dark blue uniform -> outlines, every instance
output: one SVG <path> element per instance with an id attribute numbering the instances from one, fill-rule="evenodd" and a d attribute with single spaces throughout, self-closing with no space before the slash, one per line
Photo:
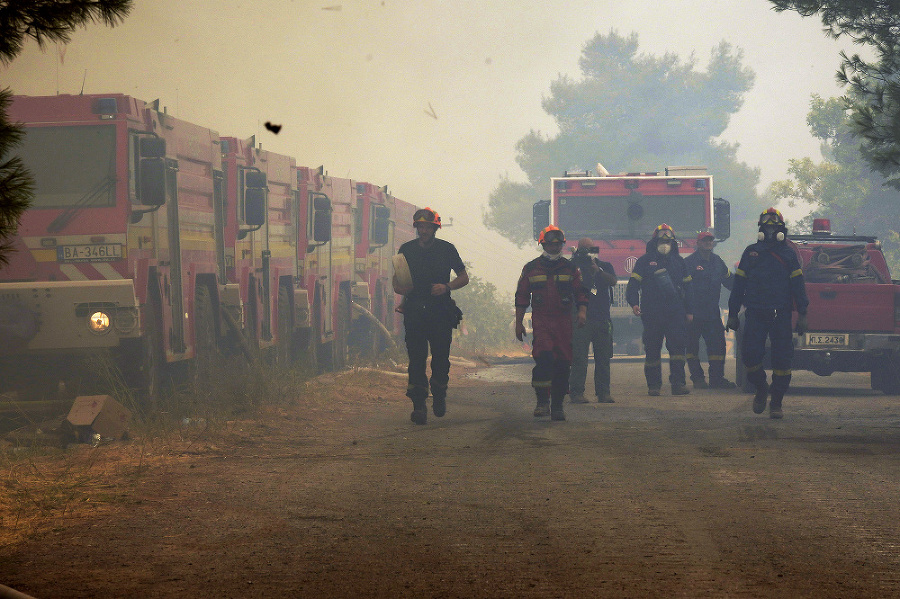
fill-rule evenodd
<path id="1" fill-rule="evenodd" d="M 693 321 L 687 325 L 686 359 L 692 381 L 696 383 L 706 380 L 699 356 L 700 337 L 704 339 L 709 361 L 709 378 L 714 387 L 720 385 L 724 379 L 724 368 L 726 348 L 724 326 L 721 319 L 719 301 L 722 286 L 732 290 L 734 277 L 722 259 L 714 253 L 710 253 L 708 260 L 704 258 L 699 250 L 685 258 L 685 264 L 692 281 L 694 304 Z"/>
<path id="2" fill-rule="evenodd" d="M 789 386 L 793 353 L 792 330 L 792 311 L 795 307 L 799 314 L 806 314 L 809 302 L 800 263 L 794 250 L 784 242 L 762 241 L 746 247 L 739 264 L 729 303 L 729 316 L 736 316 L 743 305 L 746 310 L 742 344 L 743 362 L 747 369 L 747 380 L 759 388 L 766 385 L 766 372 L 762 369 L 767 336 L 771 341 L 772 377 L 771 393 L 773 401 L 780 407 L 781 399 Z"/>
<path id="3" fill-rule="evenodd" d="M 669 255 L 658 254 L 657 240 L 653 239 L 647 245 L 647 253 L 637 260 L 626 288 L 626 300 L 630 306 L 640 305 L 643 328 L 643 341 L 645 348 L 645 377 L 650 391 L 658 391 L 662 384 L 661 361 L 661 349 L 664 338 L 668 349 L 670 370 L 669 379 L 673 389 L 685 386 L 685 350 L 687 331 L 686 314 L 691 314 L 693 309 L 691 278 L 685 267 L 684 260 L 677 254 L 677 245 Z"/>

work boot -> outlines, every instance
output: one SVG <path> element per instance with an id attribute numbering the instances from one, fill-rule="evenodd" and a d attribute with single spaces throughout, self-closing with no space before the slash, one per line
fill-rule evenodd
<path id="1" fill-rule="evenodd" d="M 767 382 L 764 380 L 756 385 L 756 393 L 753 399 L 752 409 L 755 414 L 762 414 L 765 410 L 768 397 L 769 386 Z M 779 413 L 780 411 L 780 405 L 779 407 Z"/>
<path id="2" fill-rule="evenodd" d="M 433 398 L 433 412 L 435 416 L 440 418 L 444 416 L 446 412 L 446 395 L 435 395 Z"/>
<path id="3" fill-rule="evenodd" d="M 725 378 L 719 379 L 711 379 L 709 385 L 710 388 L 717 389 L 732 389 L 736 388 L 736 384 Z"/>
<path id="4" fill-rule="evenodd" d="M 773 391 L 771 397 L 769 404 L 769 415 L 771 419 L 783 419 L 782 403 L 783 395 L 778 394 L 776 391 Z"/>
<path id="5" fill-rule="evenodd" d="M 589 400 L 584 397 L 583 393 L 578 392 L 570 394 L 570 403 L 577 404 L 584 404 L 589 403 Z"/>
<path id="6" fill-rule="evenodd" d="M 566 421 L 566 416 L 563 407 L 563 398 L 556 399 L 554 398 L 551 404 L 550 408 L 551 420 L 558 421 Z"/>
<path id="7" fill-rule="evenodd" d="M 684 385 L 672 384 L 672 395 L 685 395 L 690 394 L 690 390 Z"/>
<path id="8" fill-rule="evenodd" d="M 696 389 L 707 389 L 711 386 L 706 382 L 705 378 L 700 378 L 696 379 L 692 379 L 693 387 Z"/>
<path id="9" fill-rule="evenodd" d="M 420 400 L 416 400 L 412 403 L 414 408 L 410 416 L 410 420 L 417 425 L 423 425 L 427 423 L 427 409 L 425 399 Z"/>
<path id="10" fill-rule="evenodd" d="M 660 396 L 661 392 L 660 388 L 649 388 L 648 391 L 648 395 L 651 396 Z"/>
<path id="11" fill-rule="evenodd" d="M 598 403 L 615 403 L 615 402 L 612 396 L 608 393 L 604 394 L 600 394 L 597 398 Z"/>

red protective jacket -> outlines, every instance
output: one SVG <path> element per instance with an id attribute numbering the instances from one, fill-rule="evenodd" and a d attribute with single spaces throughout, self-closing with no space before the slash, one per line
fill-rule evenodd
<path id="1" fill-rule="evenodd" d="M 519 279 L 515 296 L 515 304 L 517 311 L 524 311 L 530 305 L 532 309 L 533 344 L 533 356 L 551 350 L 557 357 L 568 361 L 572 361 L 572 341 L 573 311 L 576 306 L 587 306 L 588 299 L 581 283 L 579 271 L 565 257 L 554 261 L 542 256 L 526 264 Z"/>

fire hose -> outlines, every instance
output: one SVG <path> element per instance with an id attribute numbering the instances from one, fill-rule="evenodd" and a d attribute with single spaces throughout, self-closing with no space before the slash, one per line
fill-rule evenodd
<path id="1" fill-rule="evenodd" d="M 352 308 L 362 315 L 370 322 L 375 325 L 375 329 L 390 345 L 392 349 L 396 349 L 397 347 L 392 334 L 378 318 L 374 314 L 364 307 L 356 302 L 352 302 Z"/>

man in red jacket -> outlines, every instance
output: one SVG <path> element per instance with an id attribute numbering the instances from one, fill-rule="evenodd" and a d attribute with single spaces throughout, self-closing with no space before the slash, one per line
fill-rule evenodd
<path id="1" fill-rule="evenodd" d="M 567 393 L 572 355 L 573 308 L 577 306 L 576 326 L 585 326 L 588 300 L 581 284 L 579 271 L 561 254 L 566 235 L 558 228 L 551 224 L 540 233 L 539 242 L 543 248 L 542 255 L 526 264 L 519 279 L 515 296 L 516 321 L 515 332 L 517 339 L 522 341 L 525 334 L 524 315 L 529 305 L 532 309 L 533 340 L 532 351 L 535 363 L 532 373 L 532 383 L 538 399 L 534 414 L 535 418 L 550 414 L 552 420 L 562 421 L 566 419 L 562 404 Z"/>

